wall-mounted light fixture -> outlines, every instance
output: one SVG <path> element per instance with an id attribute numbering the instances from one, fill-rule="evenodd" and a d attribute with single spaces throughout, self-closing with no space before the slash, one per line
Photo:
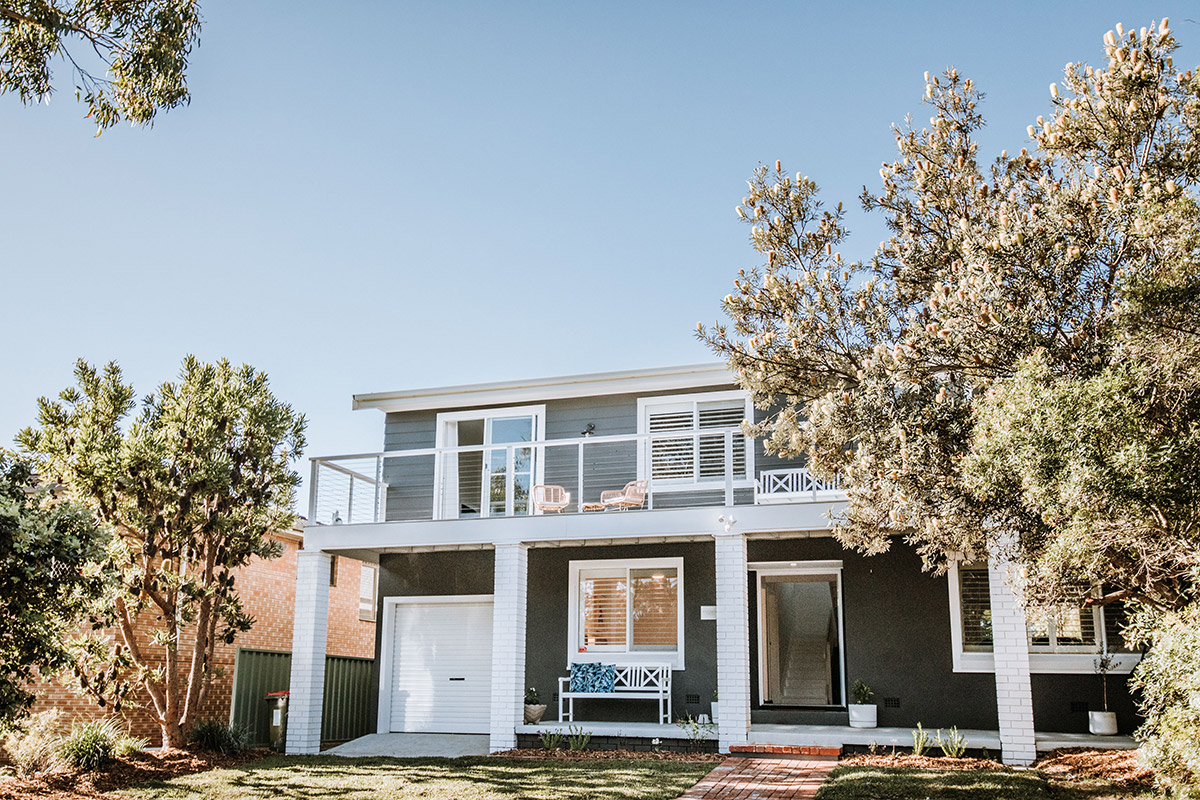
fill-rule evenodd
<path id="1" fill-rule="evenodd" d="M 595 430 L 595 424 L 589 422 L 581 433 L 580 435 L 584 437 L 589 437 L 594 434 Z"/>

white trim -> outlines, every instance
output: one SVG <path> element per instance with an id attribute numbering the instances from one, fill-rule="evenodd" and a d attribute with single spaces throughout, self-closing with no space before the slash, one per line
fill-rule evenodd
<path id="1" fill-rule="evenodd" d="M 574 560 L 569 561 L 568 632 L 567 664 L 619 661 L 623 664 L 669 664 L 673 670 L 685 670 L 685 604 L 684 559 L 680 557 Z M 627 570 L 653 567 L 673 568 L 677 570 L 678 588 L 677 613 L 677 648 L 675 652 L 652 651 L 629 651 L 629 637 L 625 650 L 604 649 L 579 652 L 579 574 L 581 570 L 621 568 Z"/>
<path id="2" fill-rule="evenodd" d="M 466 410 L 438 413 L 436 417 L 435 451 L 459 447 L 456 427 L 453 444 L 449 443 L 451 427 L 450 423 L 473 420 L 480 420 L 485 422 L 485 439 L 488 419 L 527 416 L 533 417 L 532 439 L 530 445 L 534 450 L 534 473 L 531 478 L 531 487 L 544 481 L 545 449 L 536 445 L 545 441 L 546 408 L 544 404 Z M 434 456 L 434 493 L 432 515 L 433 520 L 458 518 L 457 509 L 453 518 L 443 515 L 443 487 L 451 481 L 457 481 L 457 451 L 448 453 L 438 451 Z M 489 488 L 481 473 L 480 517 L 486 517 L 484 498 Z M 486 443 L 478 446 L 481 454 L 491 447 Z M 533 513 L 531 496 L 529 513 Z"/>
<path id="3" fill-rule="evenodd" d="M 543 378 L 373 393 L 355 394 L 353 400 L 354 410 L 374 408 L 387 412 L 458 408 L 473 406 L 503 405 L 541 400 L 574 398 L 682 389 L 735 384 L 734 379 L 725 362 L 710 362 L 699 364 L 593 373 Z"/>
<path id="4" fill-rule="evenodd" d="M 754 405 L 749 393 L 740 389 L 706 392 L 637 398 L 637 435 L 649 436 L 648 411 L 655 407 L 676 404 L 690 404 L 695 411 L 696 404 L 703 402 L 720 402 L 739 399 L 744 401 L 746 421 L 754 422 Z M 648 463 L 651 444 L 647 438 L 637 446 L 637 475 L 639 480 L 649 480 L 651 493 L 710 491 L 723 491 L 726 487 L 724 477 L 706 481 L 678 479 L 660 480 L 651 479 Z M 733 489 L 755 488 L 754 439 L 745 435 L 745 478 L 734 478 Z M 693 436 L 699 431 L 698 420 L 691 430 L 681 431 L 682 435 Z"/>
<path id="5" fill-rule="evenodd" d="M 947 573 L 949 588 L 949 603 L 951 634 L 952 670 L 956 673 L 995 673 L 994 655 L 990 652 L 964 652 L 962 638 L 962 617 L 959 575 L 959 563 L 952 560 Z M 1035 650 L 1031 646 L 1029 654 L 1030 672 L 1038 674 L 1087 674 L 1095 672 L 1095 660 L 1100 654 L 1099 649 L 1088 652 L 1049 652 Z M 1130 673 L 1142 659 L 1139 653 L 1113 653 L 1114 661 L 1111 673 Z M 1102 614 L 1099 623 L 1100 636 L 1105 636 Z"/>
<path id="6" fill-rule="evenodd" d="M 393 637 L 397 605 L 408 604 L 494 604 L 494 596 L 489 594 L 482 595 L 388 596 L 383 598 L 382 630 L 378 695 L 377 733 L 390 733 L 391 721 L 392 656 L 394 647 Z"/>
<path id="7" fill-rule="evenodd" d="M 847 706 L 845 655 L 845 633 L 842 560 L 821 560 L 817 561 L 806 561 L 752 562 L 747 565 L 747 570 L 756 572 L 757 637 L 758 665 L 759 669 L 758 684 L 758 706 L 763 706 L 767 679 L 764 641 L 765 637 L 765 611 L 763 576 L 794 575 L 832 575 L 836 577 L 840 677 L 841 703 L 819 708 L 837 708 Z"/>

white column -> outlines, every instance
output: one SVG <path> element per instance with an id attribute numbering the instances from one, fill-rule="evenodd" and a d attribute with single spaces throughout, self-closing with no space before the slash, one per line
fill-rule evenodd
<path id="1" fill-rule="evenodd" d="M 490 726 L 490 751 L 494 752 L 516 748 L 516 726 L 522 723 L 525 675 L 528 551 L 526 544 L 506 543 L 495 545 L 495 560 L 492 655 L 492 687 Z"/>
<path id="2" fill-rule="evenodd" d="M 331 560 L 330 554 L 313 550 L 299 550 L 297 557 L 296 591 L 295 595 L 288 722 L 286 734 L 286 753 L 291 754 L 310 754 L 319 753 L 321 732 Z"/>
<path id="3" fill-rule="evenodd" d="M 1002 555 L 994 552 L 989 561 L 989 579 L 998 718 L 1003 762 L 1014 765 L 1030 765 L 1036 760 L 1036 749 L 1029 662 L 1029 649 L 1025 617 L 1018 595 L 1019 583 L 1014 568 Z"/>
<path id="4" fill-rule="evenodd" d="M 750 676 L 747 571 L 747 543 L 744 534 L 727 532 L 714 535 L 717 608 L 717 683 L 719 696 L 718 743 L 720 752 L 728 752 L 731 745 L 746 744 L 750 726 Z"/>

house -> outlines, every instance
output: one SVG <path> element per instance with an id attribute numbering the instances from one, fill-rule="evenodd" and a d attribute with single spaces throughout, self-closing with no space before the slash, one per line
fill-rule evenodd
<path id="1" fill-rule="evenodd" d="M 267 744 L 268 712 L 264 697 L 266 691 L 287 690 L 298 555 L 303 550 L 303 521 L 293 529 L 270 534 L 282 547 L 282 556 L 271 560 L 255 559 L 234 574 L 243 607 L 256 621 L 250 631 L 240 634 L 232 645 L 218 642 L 213 653 L 218 670 L 200 718 L 242 723 L 253 730 L 258 744 Z M 326 653 L 341 673 L 346 672 L 346 663 L 374 660 L 376 566 L 351 558 L 333 559 L 325 593 L 329 608 Z M 30 688 L 37 696 L 32 712 L 58 709 L 64 712 L 66 722 L 104 717 L 107 712 L 91 698 L 80 693 L 67 675 L 63 680 L 48 679 Z M 149 699 L 138 696 L 139 707 L 129 707 L 120 715 L 133 734 L 157 743 L 161 734 L 149 710 Z M 155 652 L 150 640 L 153 621 L 143 614 L 134 621 L 146 652 Z M 360 735 L 361 731 L 352 728 L 344 738 Z"/>
<path id="2" fill-rule="evenodd" d="M 1118 652 L 1108 698 L 1126 733 L 1137 723 L 1124 678 L 1138 659 L 1119 643 L 1117 614 L 1096 608 L 1063 608 L 1027 621 L 1007 583 L 1004 563 L 962 563 L 942 577 L 923 572 L 918 554 L 898 539 L 886 554 L 867 557 L 845 550 L 831 537 L 830 520 L 846 496 L 795 461 L 780 459 L 743 435 L 738 424 L 757 412 L 722 363 L 357 395 L 353 407 L 383 411 L 383 451 L 312 459 L 307 547 L 299 555 L 288 750 L 299 754 L 318 750 L 327 627 L 324 586 L 333 557 L 350 557 L 379 567 L 379 600 L 374 682 L 377 732 L 488 733 L 493 752 L 529 742 L 535 730 L 560 724 L 557 691 L 571 664 L 664 665 L 670 676 L 670 709 L 657 714 L 653 702 L 612 696 L 576 699 L 574 720 L 595 733 L 650 739 L 681 736 L 671 719 L 716 712 L 718 747 L 722 752 L 760 745 L 910 743 L 909 729 L 957 726 L 975 732 L 970 746 L 1001 750 L 1010 763 L 1029 763 L 1038 746 L 1084 740 L 1090 710 L 1104 702 L 1092 661 L 1103 648 Z M 875 689 L 880 729 L 863 732 L 847 727 L 848 687 L 859 679 Z M 522 694 L 532 685 L 551 707 L 540 726 L 523 725 Z"/>

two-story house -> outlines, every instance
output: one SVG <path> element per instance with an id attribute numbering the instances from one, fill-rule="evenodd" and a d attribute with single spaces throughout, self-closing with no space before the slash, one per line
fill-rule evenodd
<path id="1" fill-rule="evenodd" d="M 1005 580 L 1005 563 L 962 563 L 942 577 L 925 572 L 916 553 L 898 538 L 886 554 L 868 557 L 844 550 L 831 535 L 831 521 L 846 495 L 808 472 L 804 463 L 770 456 L 738 426 L 757 412 L 722 363 L 357 395 L 353 406 L 385 414 L 382 452 L 313 459 L 306 547 L 299 555 L 288 750 L 316 752 L 321 710 L 329 559 L 336 554 L 378 565 L 377 731 L 488 733 L 492 751 L 513 748 L 522 736 L 571 720 L 598 735 L 680 737 L 675 718 L 713 713 L 721 751 L 760 744 L 833 746 L 910 741 L 908 729 L 956 726 L 976 732 L 970 746 L 1001 750 L 1012 763 L 1030 762 L 1037 748 L 1063 739 L 1034 732 L 1086 732 L 1088 711 L 1101 708 L 1101 684 L 1092 663 L 1101 650 L 1122 651 L 1109 682 L 1109 702 L 1127 733 L 1136 723 L 1124 678 L 1137 659 L 1119 644 L 1117 615 L 1095 608 L 1064 608 L 1027 620 Z M 858 679 L 874 688 L 880 729 L 848 728 L 849 687 Z M 522 723 L 523 695 L 535 686 L 551 708 L 539 726 Z M 615 664 L 618 674 L 574 666 L 586 686 L 562 681 L 575 664 Z"/>

